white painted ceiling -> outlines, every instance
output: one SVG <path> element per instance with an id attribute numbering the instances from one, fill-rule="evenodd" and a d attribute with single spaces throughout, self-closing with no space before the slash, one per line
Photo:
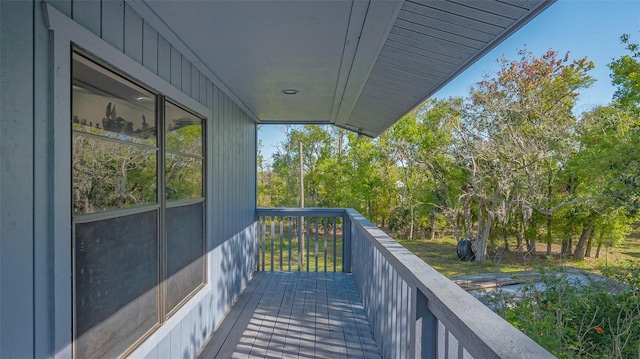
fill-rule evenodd
<path id="1" fill-rule="evenodd" d="M 332 123 L 373 137 L 379 134 L 549 5 L 554 0 L 389 0 L 314 0 L 302 1 L 248 0 L 228 1 L 154 1 L 146 0 L 146 4 L 232 93 L 234 98 L 261 123 Z M 296 95 L 284 95 L 281 90 L 294 89 L 300 92 Z"/>

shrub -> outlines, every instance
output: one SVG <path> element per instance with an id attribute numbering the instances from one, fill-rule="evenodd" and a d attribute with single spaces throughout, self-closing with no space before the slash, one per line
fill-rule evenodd
<path id="1" fill-rule="evenodd" d="M 573 277 L 563 268 L 540 270 L 541 280 L 538 284 L 531 283 L 523 287 L 516 296 L 507 297 L 495 292 L 489 300 L 508 321 L 559 358 L 640 358 L 640 263 L 631 263 L 620 267 L 603 269 L 603 274 L 617 281 L 597 276 L 590 276 L 586 281 Z"/>

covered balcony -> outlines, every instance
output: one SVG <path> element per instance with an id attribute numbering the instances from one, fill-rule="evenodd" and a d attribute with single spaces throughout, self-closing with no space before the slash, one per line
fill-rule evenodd
<path id="1" fill-rule="evenodd" d="M 0 140 L 0 215 L 0 358 L 149 358 L 236 357 L 535 358 L 551 357 L 548 353 L 351 209 L 256 209 L 257 125 L 262 124 L 332 124 L 374 138 L 552 4 L 551 0 L 462 1 L 458 0 L 244 1 L 48 0 L 40 1 L 0 1 L 2 54 Z"/>
<path id="2" fill-rule="evenodd" d="M 548 352 L 383 232 L 353 209 L 305 208 L 265 208 L 256 210 L 258 218 L 255 238 L 257 271 L 245 290 L 200 354 L 199 358 L 290 357 L 310 358 L 323 357 L 376 358 L 554 358 Z"/>

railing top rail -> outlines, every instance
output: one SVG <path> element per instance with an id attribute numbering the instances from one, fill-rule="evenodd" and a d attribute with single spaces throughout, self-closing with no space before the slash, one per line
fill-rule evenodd
<path id="1" fill-rule="evenodd" d="M 316 208 L 312 207 L 306 208 L 287 208 L 282 207 L 278 208 L 256 208 L 256 216 L 274 216 L 285 217 L 289 216 L 292 217 L 300 216 L 317 217 L 340 217 L 346 214 L 346 210 L 343 208 Z"/>
<path id="2" fill-rule="evenodd" d="M 398 243 L 356 211 L 352 209 L 345 209 L 353 225 L 360 229 L 407 283 L 418 288 L 427 298 L 429 310 L 458 338 L 465 338 L 466 346 L 473 357 L 482 358 L 555 358 L 554 356 L 470 295 L 457 285 Z M 359 269 L 354 267 L 353 271 Z"/>

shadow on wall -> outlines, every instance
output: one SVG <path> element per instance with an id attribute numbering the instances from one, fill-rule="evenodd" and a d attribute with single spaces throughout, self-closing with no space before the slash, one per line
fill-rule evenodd
<path id="1" fill-rule="evenodd" d="M 189 347 L 184 349 L 182 355 L 183 359 L 192 359 L 215 329 L 223 317 L 235 301 L 252 276 L 255 269 L 255 224 L 252 223 L 243 230 L 221 244 L 213 247 L 207 251 L 213 254 L 210 258 L 213 269 L 212 276 L 208 279 L 215 288 L 212 292 L 208 293 L 207 297 L 198 304 L 197 308 L 192 311 L 189 326 Z M 185 325 L 186 319 L 182 324 Z"/>
<path id="2" fill-rule="evenodd" d="M 255 224 L 251 224 L 242 231 L 221 245 L 220 255 L 221 255 L 219 268 L 221 272 L 218 276 L 217 293 L 218 310 L 222 312 L 226 312 L 234 302 L 251 277 L 255 269 L 255 259 L 256 255 L 255 236 L 256 235 Z"/>

